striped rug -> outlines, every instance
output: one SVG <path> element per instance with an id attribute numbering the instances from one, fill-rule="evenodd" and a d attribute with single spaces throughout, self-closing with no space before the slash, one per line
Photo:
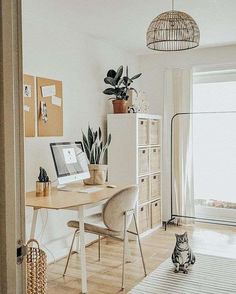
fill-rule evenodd
<path id="1" fill-rule="evenodd" d="M 188 274 L 178 273 L 174 273 L 174 267 L 170 259 L 169 259 L 164 262 L 154 271 L 149 275 L 140 283 L 129 292 L 131 294 L 225 294 L 236 293 L 236 260 L 225 258 L 200 254 L 196 254 L 196 263 L 192 266 L 191 266 Z"/>

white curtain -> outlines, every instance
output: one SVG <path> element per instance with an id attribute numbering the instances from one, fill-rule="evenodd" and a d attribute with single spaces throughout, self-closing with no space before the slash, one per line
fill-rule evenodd
<path id="1" fill-rule="evenodd" d="M 177 215 L 193 217 L 194 215 L 194 187 L 193 174 L 192 131 L 192 119 L 191 115 L 177 115 L 173 121 L 172 170 L 173 181 L 172 182 L 172 212 Z M 167 176 L 168 181 L 165 185 L 171 184 L 170 178 L 171 176 L 170 155 L 171 143 L 171 120 L 174 115 L 178 113 L 187 113 L 192 112 L 192 69 L 167 69 L 165 73 L 165 84 L 164 107 L 164 148 L 167 148 L 163 158 L 165 163 L 165 154 L 167 160 L 164 166 L 166 167 L 164 172 Z M 185 224 L 194 222 L 191 219 L 179 218 L 180 222 Z M 170 195 L 170 186 L 169 189 L 169 193 L 163 193 Z"/>

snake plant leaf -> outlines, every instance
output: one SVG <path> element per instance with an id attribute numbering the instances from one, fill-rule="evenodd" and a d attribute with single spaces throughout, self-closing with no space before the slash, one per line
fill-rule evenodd
<path id="1" fill-rule="evenodd" d="M 88 142 L 86 137 L 84 133 L 82 131 L 83 141 L 84 148 L 87 158 L 89 161 L 90 163 L 90 150 Z"/>
<path id="2" fill-rule="evenodd" d="M 100 160 L 100 158 L 101 152 L 99 147 L 97 143 L 96 148 L 96 163 L 99 164 Z"/>
<path id="3" fill-rule="evenodd" d="M 111 142 L 111 134 L 109 134 L 107 144 L 109 146 Z"/>
<path id="4" fill-rule="evenodd" d="M 112 69 L 107 72 L 107 77 L 109 77 L 114 78 L 116 75 L 116 71 Z"/>
<path id="5" fill-rule="evenodd" d="M 97 162 L 97 142 L 94 147 L 94 159 L 96 165 Z"/>
<path id="6" fill-rule="evenodd" d="M 103 93 L 107 95 L 111 95 L 115 94 L 115 90 L 117 89 L 112 88 L 108 88 L 104 90 Z"/>
<path id="7" fill-rule="evenodd" d="M 94 138 L 93 143 L 96 142 L 98 136 L 98 132 L 96 131 L 92 134 L 94 134 L 94 136 L 93 140 Z"/>
<path id="8" fill-rule="evenodd" d="M 92 164 L 96 164 L 95 149 L 95 145 L 94 143 L 91 149 L 91 159 L 90 163 Z"/>
<path id="9" fill-rule="evenodd" d="M 99 140 L 101 140 L 102 136 L 101 128 L 99 127 L 98 133 L 99 135 Z"/>
<path id="10" fill-rule="evenodd" d="M 83 143 L 87 145 L 88 147 L 88 142 L 86 137 L 83 131 L 82 130 Z"/>
<path id="11" fill-rule="evenodd" d="M 88 130 L 88 141 L 90 149 L 91 151 L 92 147 L 92 146 L 94 142 L 94 138 L 92 130 L 89 125 Z"/>
<path id="12" fill-rule="evenodd" d="M 142 74 L 143 73 L 138 73 L 140 74 L 137 74 L 130 79 L 133 80 L 139 78 Z"/>
<path id="13" fill-rule="evenodd" d="M 95 164 L 95 160 L 94 153 L 93 151 L 91 154 L 90 164 Z"/>

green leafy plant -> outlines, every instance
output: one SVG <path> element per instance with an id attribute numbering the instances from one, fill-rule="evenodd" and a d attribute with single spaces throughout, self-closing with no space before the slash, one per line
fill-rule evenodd
<path id="1" fill-rule="evenodd" d="M 84 150 L 85 148 L 86 155 L 90 164 L 102 164 L 104 159 L 104 156 L 111 142 L 111 134 L 108 135 L 107 140 L 104 140 L 100 126 L 99 129 L 95 131 L 89 126 L 88 127 L 87 137 L 83 131 L 82 131 Z"/>
<path id="2" fill-rule="evenodd" d="M 131 87 L 131 85 L 135 79 L 139 78 L 141 75 L 141 73 L 135 75 L 131 78 L 129 78 L 128 67 L 127 65 L 126 69 L 126 73 L 122 78 L 123 72 L 123 66 L 120 66 L 116 72 L 113 68 L 107 72 L 107 76 L 104 78 L 104 82 L 113 87 L 109 87 L 102 92 L 107 95 L 112 95 L 116 96 L 109 99 L 113 99 L 128 100 L 129 97 L 128 92 L 128 90 L 137 92 L 135 88 Z"/>

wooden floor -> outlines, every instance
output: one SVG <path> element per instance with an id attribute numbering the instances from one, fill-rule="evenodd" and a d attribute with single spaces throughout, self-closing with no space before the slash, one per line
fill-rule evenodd
<path id="1" fill-rule="evenodd" d="M 232 258 L 236 258 L 236 228 L 222 226 L 201 224 L 197 224 L 193 226 L 183 226 L 179 227 L 173 226 L 168 227 L 167 231 L 160 229 L 152 234 L 142 239 L 144 253 L 148 274 L 159 266 L 162 262 L 171 256 L 175 243 L 175 233 L 181 233 L 187 230 L 192 248 L 195 252 Z M 136 242 L 130 241 L 131 255 L 131 263 L 126 264 L 126 288 L 124 292 L 120 291 L 121 279 L 122 243 L 109 239 L 102 239 L 102 258 L 100 262 L 97 261 L 97 244 L 92 245 L 86 249 L 87 255 L 88 286 L 89 294 L 99 294 L 126 293 L 143 278 L 142 266 Z M 49 294 L 80 293 L 81 286 L 80 281 L 80 273 L 79 258 L 77 254 L 73 254 L 67 275 L 64 279 L 62 276 L 66 260 L 64 259 L 49 266 Z"/>

